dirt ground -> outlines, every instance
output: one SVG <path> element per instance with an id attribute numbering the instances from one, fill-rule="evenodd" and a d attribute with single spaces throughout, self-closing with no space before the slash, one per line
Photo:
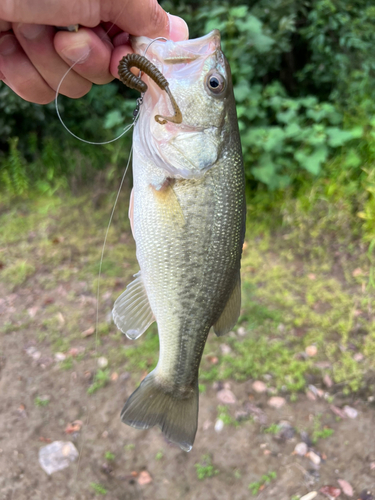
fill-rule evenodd
<path id="1" fill-rule="evenodd" d="M 126 340 L 118 335 L 104 335 L 96 348 L 93 335 L 82 336 L 82 332 L 95 323 L 95 288 L 89 288 L 77 271 L 80 252 L 71 245 L 66 247 L 63 265 L 53 259 L 51 251 L 48 262 L 40 263 L 22 284 L 4 282 L 0 284 L 1 357 L 0 362 L 0 500 L 83 500 L 103 497 L 116 500 L 148 499 L 239 500 L 251 498 L 285 500 L 296 500 L 327 485 L 339 487 L 338 479 L 348 481 L 354 490 L 352 498 L 371 500 L 370 490 L 375 496 L 375 404 L 369 394 L 344 396 L 337 386 L 313 379 L 313 389 L 294 398 L 288 392 L 276 394 L 286 401 L 281 408 L 270 407 L 269 401 L 276 391 L 269 387 L 265 393 L 255 392 L 251 376 L 241 383 L 230 380 L 207 382 L 200 396 L 199 426 L 193 450 L 188 454 L 167 443 L 158 429 L 139 431 L 121 424 L 119 415 L 125 401 L 138 384 L 143 372 L 129 373 L 126 363 L 110 363 L 104 387 L 89 394 L 98 369 L 98 357 L 117 351 Z M 54 441 L 73 441 L 79 452 L 79 458 L 67 468 L 48 476 L 38 463 L 39 449 Z M 106 317 L 111 310 L 112 296 L 104 293 L 100 315 Z M 21 240 L 20 255 L 32 250 L 24 245 L 37 237 L 29 230 Z M 233 401 L 225 406 L 219 399 L 222 387 L 234 393 Z M 303 456 L 293 453 L 296 443 L 307 442 L 309 455 Z M 47 234 L 52 249 L 59 245 L 55 226 Z M 224 426 L 219 433 L 217 426 L 218 406 L 225 415 Z M 69 344 L 65 344 L 64 333 L 72 323 L 77 334 L 69 336 Z M 76 419 L 81 421 L 76 432 L 66 433 L 67 426 Z M 345 404 L 358 411 L 354 419 L 342 412 Z M 120 283 L 112 281 L 117 294 L 126 284 L 128 276 Z M 1 256 L 13 247 L 11 241 Z M 329 498 L 321 492 L 316 498 Z M 121 238 L 128 242 L 126 230 Z M 339 498 L 349 498 L 342 491 Z M 54 324 L 47 314 L 53 314 Z"/>

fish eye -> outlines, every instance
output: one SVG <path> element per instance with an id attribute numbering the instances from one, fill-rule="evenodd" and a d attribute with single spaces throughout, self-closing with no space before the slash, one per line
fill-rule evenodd
<path id="1" fill-rule="evenodd" d="M 213 72 L 208 74 L 206 82 L 207 87 L 210 92 L 216 95 L 217 95 L 221 94 L 224 90 L 226 86 L 226 83 L 224 78 L 220 73 L 216 72 Z"/>

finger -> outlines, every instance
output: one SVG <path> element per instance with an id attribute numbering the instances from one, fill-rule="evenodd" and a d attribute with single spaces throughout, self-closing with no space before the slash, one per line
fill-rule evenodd
<path id="1" fill-rule="evenodd" d="M 115 78 L 119 78 L 118 69 L 119 63 L 123 57 L 133 52 L 132 48 L 131 48 L 130 44 L 126 45 L 122 45 L 114 48 L 111 59 L 110 65 L 110 69 L 111 73 Z M 136 72 L 134 71 L 140 72 L 134 68 L 130 70 L 134 73 Z"/>
<path id="2" fill-rule="evenodd" d="M 45 0 L 41 1 L 29 0 L 1 0 L 0 5 L 0 18 L 10 22 L 29 23 L 65 26 L 71 25 L 76 23 L 91 27 L 99 25 L 101 17 L 101 0 Z"/>
<path id="3" fill-rule="evenodd" d="M 0 32 L 4 32 L 12 30 L 11 29 L 11 23 L 6 21 L 0 20 Z"/>
<path id="4" fill-rule="evenodd" d="M 54 48 L 53 42 L 55 31 L 53 27 L 43 25 L 27 24 L 13 24 L 13 29 L 16 36 L 24 51 L 32 63 L 49 86 L 56 91 L 63 77 L 64 78 L 59 89 L 60 93 L 72 98 L 78 98 L 88 93 L 91 87 L 91 83 L 79 75 L 74 70 L 68 72 L 70 66 L 65 63 L 56 52 Z"/>
<path id="5" fill-rule="evenodd" d="M 6 84 L 17 94 L 25 100 L 40 104 L 45 104 L 50 102 L 54 99 L 55 93 L 47 84 L 32 64 L 28 58 L 14 35 L 10 34 L 0 35 L 0 72 L 4 75 Z"/>
<path id="6" fill-rule="evenodd" d="M 102 28 L 99 26 L 93 29 L 80 28 L 78 32 L 72 33 L 62 31 L 55 34 L 54 45 L 57 53 L 69 66 L 74 64 L 74 71 L 85 79 L 97 84 L 104 84 L 114 80 L 109 70 L 112 49 L 113 47 L 108 36 Z"/>

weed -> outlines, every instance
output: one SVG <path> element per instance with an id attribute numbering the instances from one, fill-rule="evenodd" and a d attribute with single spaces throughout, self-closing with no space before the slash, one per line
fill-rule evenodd
<path id="1" fill-rule="evenodd" d="M 312 439 L 313 444 L 316 444 L 319 439 L 325 439 L 329 437 L 334 433 L 333 429 L 331 429 L 325 426 L 323 428 L 322 421 L 322 414 L 319 414 L 314 417 Z"/>
<path id="2" fill-rule="evenodd" d="M 267 428 L 265 428 L 263 432 L 266 433 L 273 434 L 277 434 L 279 432 L 280 428 L 278 424 L 273 423 Z"/>
<path id="3" fill-rule="evenodd" d="M 162 459 L 164 455 L 162 451 L 159 451 L 155 456 L 155 460 L 160 460 Z"/>
<path id="4" fill-rule="evenodd" d="M 276 472 L 272 471 L 267 474 L 262 476 L 259 480 L 259 481 L 249 484 L 249 488 L 254 496 L 258 494 L 258 492 L 263 490 L 265 487 L 267 485 L 273 480 L 277 478 L 277 476 Z"/>
<path id="5" fill-rule="evenodd" d="M 219 472 L 212 464 L 211 456 L 207 454 L 202 456 L 202 460 L 201 463 L 199 463 L 195 464 L 196 471 L 198 480 L 201 480 L 212 477 L 220 473 Z"/>
<path id="6" fill-rule="evenodd" d="M 105 387 L 110 380 L 110 373 L 109 369 L 101 370 L 100 368 L 96 373 L 94 377 L 93 383 L 87 390 L 88 394 L 92 394 L 98 390 L 99 389 Z"/>
<path id="7" fill-rule="evenodd" d="M 230 415 L 229 408 L 226 406 L 219 405 L 217 409 L 217 418 L 223 421 L 224 425 L 232 425 L 236 427 L 239 427 L 239 423 L 235 418 Z"/>
<path id="8" fill-rule="evenodd" d="M 50 400 L 48 397 L 41 397 L 37 396 L 36 398 L 35 396 L 34 402 L 35 406 L 40 407 L 45 407 L 49 404 Z"/>
<path id="9" fill-rule="evenodd" d="M 101 485 L 102 484 L 92 482 L 91 481 L 90 486 L 94 489 L 95 493 L 102 495 L 106 495 L 107 493 L 107 492 L 106 488 Z"/>
<path id="10" fill-rule="evenodd" d="M 104 453 L 106 454 L 104 455 L 106 460 L 110 461 L 114 461 L 115 460 L 115 456 L 112 452 L 108 451 Z"/>

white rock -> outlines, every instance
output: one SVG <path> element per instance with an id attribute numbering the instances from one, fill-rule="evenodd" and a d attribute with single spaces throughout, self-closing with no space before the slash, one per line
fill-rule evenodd
<path id="1" fill-rule="evenodd" d="M 246 333 L 246 331 L 244 327 L 239 327 L 237 331 L 237 334 L 241 336 L 244 336 Z"/>
<path id="2" fill-rule="evenodd" d="M 274 396 L 275 397 L 271 397 L 268 402 L 268 405 L 274 408 L 278 409 L 282 408 L 285 404 L 286 402 L 285 398 Z"/>
<path id="3" fill-rule="evenodd" d="M 66 359 L 66 355 L 64 353 L 58 352 L 56 353 L 55 354 L 55 360 L 58 362 L 64 361 Z"/>
<path id="4" fill-rule="evenodd" d="M 97 361 L 99 368 L 106 368 L 108 365 L 108 359 L 104 357 L 99 357 Z"/>
<path id="5" fill-rule="evenodd" d="M 344 405 L 344 411 L 348 418 L 354 419 L 358 416 L 358 412 L 356 409 L 346 405 L 345 407 Z"/>
<path id="6" fill-rule="evenodd" d="M 217 397 L 220 402 L 224 404 L 234 404 L 236 403 L 236 399 L 234 394 L 233 393 L 233 392 L 228 389 L 223 389 L 217 392 Z"/>
<path id="7" fill-rule="evenodd" d="M 215 422 L 215 426 L 214 427 L 216 432 L 218 432 L 218 433 L 222 431 L 224 427 L 224 422 L 220 419 L 219 419 Z"/>
<path id="8" fill-rule="evenodd" d="M 319 455 L 312 451 L 310 451 L 307 455 L 310 460 L 316 465 L 319 465 L 321 463 L 321 459 Z"/>
<path id="9" fill-rule="evenodd" d="M 221 352 L 223 355 L 226 355 L 232 352 L 232 350 L 229 345 L 225 344 L 221 344 L 220 346 Z"/>
<path id="10" fill-rule="evenodd" d="M 318 494 L 318 492 L 314 491 L 312 491 L 308 493 L 300 498 L 300 500 L 313 500 Z"/>
<path id="11" fill-rule="evenodd" d="M 39 449 L 39 462 L 44 471 L 49 475 L 55 472 L 66 468 L 74 461 L 78 458 L 78 451 L 72 442 L 56 441 Z"/>
<path id="12" fill-rule="evenodd" d="M 300 442 L 295 446 L 294 453 L 301 456 L 305 456 L 306 455 L 308 451 L 308 447 L 306 443 L 302 442 Z"/>
<path id="13" fill-rule="evenodd" d="M 258 393 L 263 393 L 267 391 L 267 386 L 264 382 L 257 380 L 258 381 L 254 381 L 252 385 L 253 390 Z"/>

